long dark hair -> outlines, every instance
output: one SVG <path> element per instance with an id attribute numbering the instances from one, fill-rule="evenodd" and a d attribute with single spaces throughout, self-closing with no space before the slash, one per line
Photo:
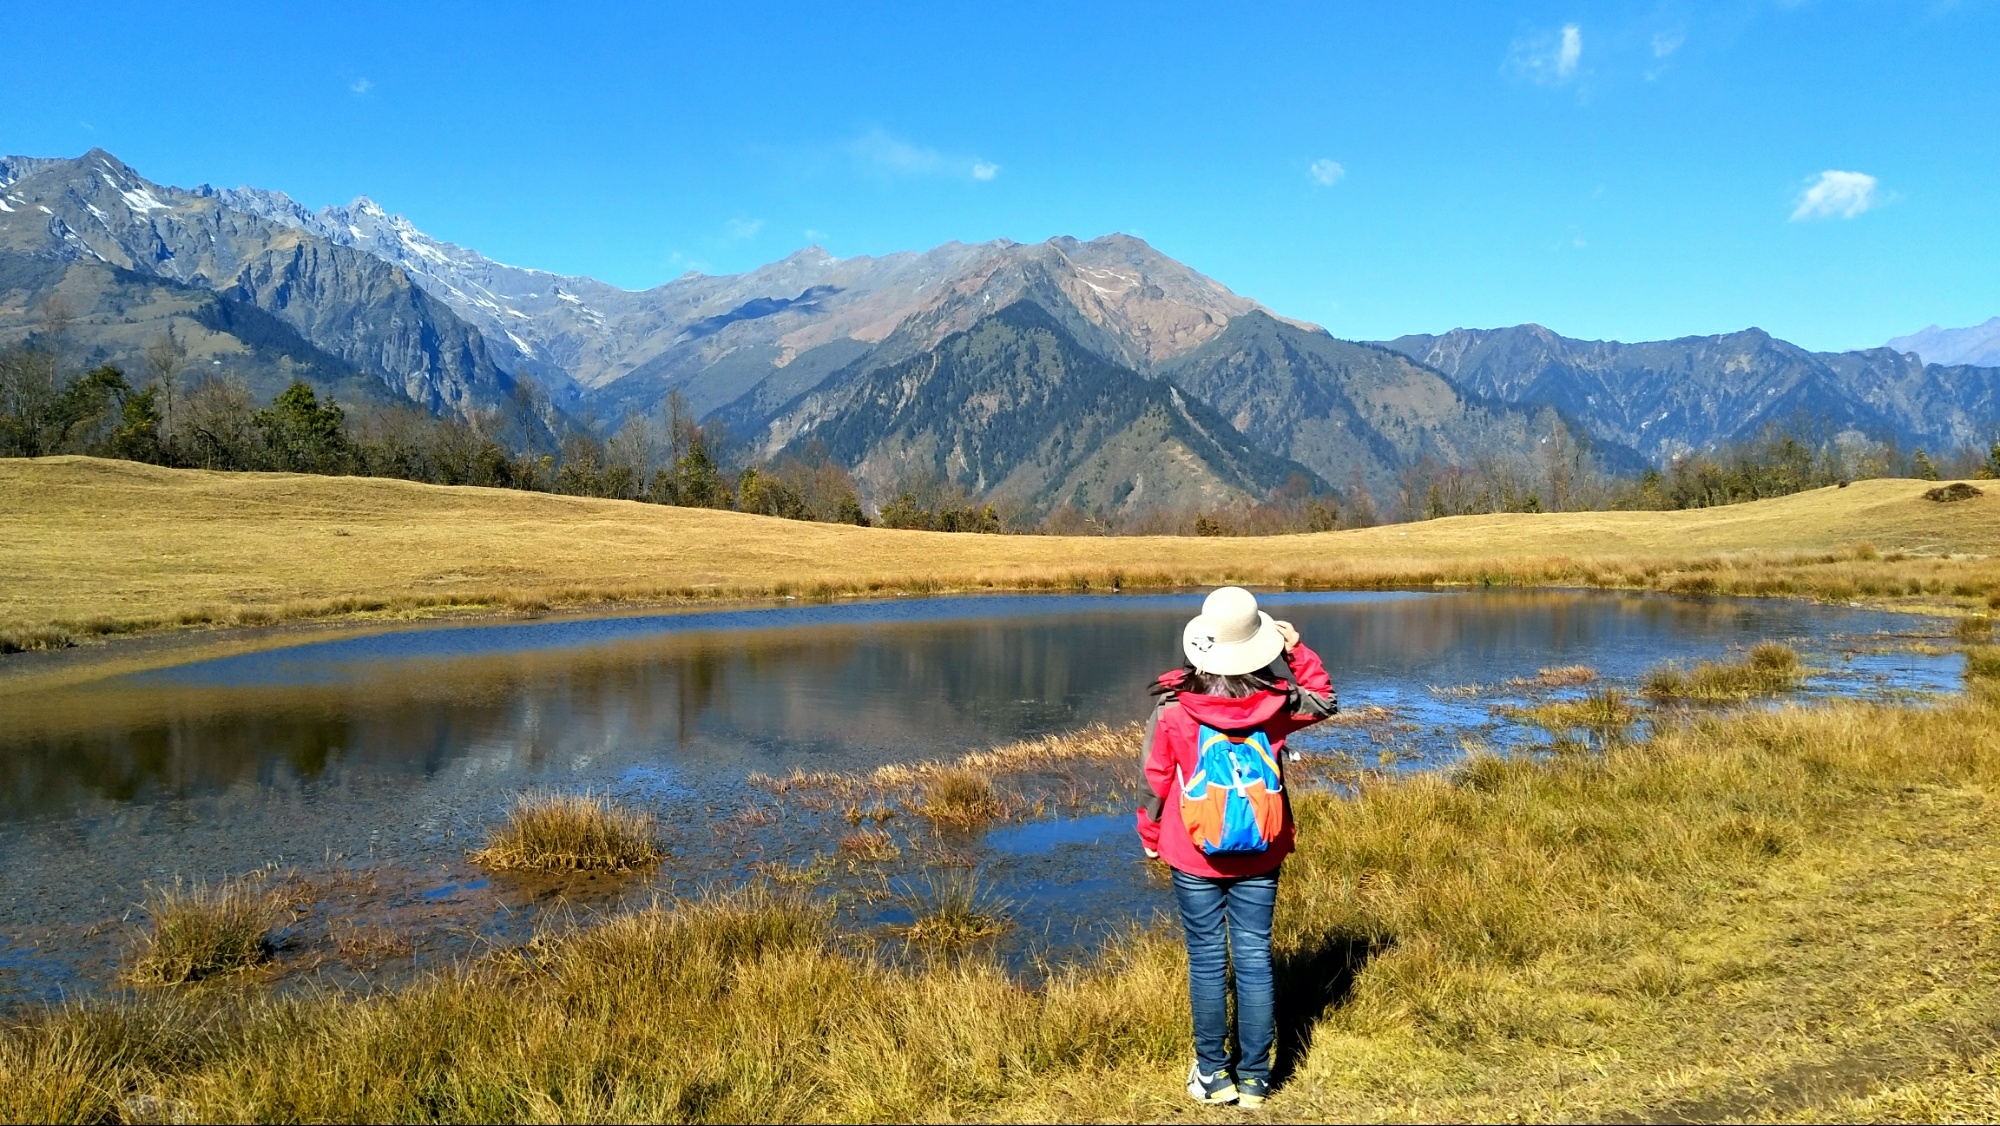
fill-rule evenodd
<path id="1" fill-rule="evenodd" d="M 1243 698 L 1262 692 L 1276 690 L 1278 682 L 1269 668 L 1246 674 L 1228 675 L 1205 673 L 1189 665 L 1184 668 L 1178 692 L 1225 698 Z"/>

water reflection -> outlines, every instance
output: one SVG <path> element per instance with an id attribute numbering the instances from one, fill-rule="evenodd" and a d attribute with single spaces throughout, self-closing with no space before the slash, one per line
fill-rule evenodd
<path id="1" fill-rule="evenodd" d="M 543 777 L 613 780 L 638 765 L 671 773 L 851 769 L 1142 715 L 1144 682 L 1175 659 L 1179 628 L 1198 595 L 953 599 L 405 631 L 213 660 L 0 703 L 0 822 L 87 816 L 117 806 L 184 802 L 244 790 L 287 792 L 309 800 L 328 788 L 423 788 L 445 774 L 491 778 L 497 792 Z M 1631 676 L 1660 659 L 1705 657 L 1766 636 L 1827 644 L 1839 636 L 1911 628 L 1907 617 L 1795 604 L 1580 595 L 1369 594 L 1269 596 L 1267 603 L 1296 621 L 1324 656 L 1348 702 L 1437 704 L 1425 686 L 1497 681 L 1555 664 L 1588 663 L 1610 677 Z"/>
<path id="2" fill-rule="evenodd" d="M 182 876 L 211 879 L 273 863 L 328 869 L 330 857 L 393 867 L 425 892 L 404 898 L 471 911 L 452 951 L 531 925 L 532 913 L 514 899 L 477 890 L 463 858 L 521 789 L 542 784 L 593 789 L 658 809 L 676 855 L 636 896 L 746 878 L 763 862 L 806 863 L 828 842 L 798 838 L 784 821 L 721 845 L 708 811 L 729 808 L 749 771 L 859 769 L 1143 716 L 1150 677 L 1177 661 L 1179 631 L 1200 595 L 940 599 L 397 631 L 235 656 L 0 701 L 0 994 L 51 999 L 81 980 L 108 979 L 118 920 L 154 885 Z M 1266 606 L 1295 622 L 1326 659 L 1346 705 L 1391 708 L 1397 722 L 1312 732 L 1294 744 L 1425 765 L 1455 757 L 1463 732 L 1492 737 L 1491 693 L 1460 695 L 1435 689 L 1533 676 L 1539 668 L 1578 662 L 1626 685 L 1660 659 L 1703 659 L 1771 636 L 1799 643 L 1816 670 L 1810 691 L 1888 694 L 1944 690 L 1956 683 L 1957 657 L 1894 652 L 1843 659 L 1855 640 L 1937 626 L 1910 617 L 1815 606 L 1629 595 L 1368 593 L 1267 596 Z M 1003 894 L 1051 935 L 1068 926 L 1086 938 L 1157 908 L 1161 893 L 1131 845 L 1129 815 L 1091 806 L 1036 823 L 996 826 L 980 843 Z"/>

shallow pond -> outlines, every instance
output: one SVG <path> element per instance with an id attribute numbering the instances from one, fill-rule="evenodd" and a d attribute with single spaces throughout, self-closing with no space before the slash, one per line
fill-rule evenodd
<path id="1" fill-rule="evenodd" d="M 855 772 L 1144 716 L 1147 681 L 1178 661 L 1178 635 L 1200 594 L 942 598 L 400 629 L 196 662 L 0 701 L 0 1002 L 45 997 L 109 980 L 148 887 L 278 866 L 304 888 L 288 948 L 337 980 L 365 982 L 526 934 L 554 908 L 587 911 L 766 876 L 837 891 L 855 924 L 897 923 L 936 866 L 971 865 L 1016 922 L 1003 943 L 1014 957 L 1068 947 L 1145 917 L 1167 900 L 1128 829 L 1137 764 L 1039 773 L 1013 782 L 1015 814 L 990 830 L 955 836 L 891 820 L 900 860 L 870 866 L 837 859 L 841 802 L 752 785 L 752 773 Z M 1346 709 L 1364 720 L 1320 727 L 1296 740 L 1307 756 L 1404 770 L 1448 764 L 1470 745 L 1507 746 L 1536 736 L 1495 716 L 1494 706 L 1552 695 L 1527 685 L 1542 668 L 1580 664 L 1625 687 L 1658 661 L 1714 659 L 1769 637 L 1794 643 L 1811 667 L 1805 694 L 1918 695 L 1956 690 L 1960 657 L 1910 642 L 1944 633 L 1936 620 L 1801 603 L 1586 593 L 1388 593 L 1270 594 L 1263 600 L 1324 655 Z M 658 810 L 672 856 L 657 874 L 623 880 L 534 881 L 482 876 L 463 859 L 521 791 L 537 787 L 591 790 Z M 413 940 L 417 953 L 363 957 L 368 943 L 334 941 L 341 923 Z"/>

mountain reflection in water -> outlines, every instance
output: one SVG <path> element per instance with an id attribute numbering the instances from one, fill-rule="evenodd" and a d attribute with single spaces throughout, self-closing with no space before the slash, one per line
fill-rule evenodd
<path id="1" fill-rule="evenodd" d="M 1194 594 L 945 598 L 393 630 L 205 660 L 58 689 L 0 696 L 0 1009 L 108 981 L 147 888 L 280 866 L 315 880 L 342 870 L 384 880 L 371 908 L 403 920 L 423 951 L 406 969 L 526 937 L 544 909 L 583 894 L 593 910 L 762 877 L 772 866 L 817 868 L 846 825 L 839 810 L 745 786 L 748 772 L 855 771 L 1144 716 L 1148 680 L 1178 660 L 1180 630 L 1201 600 Z M 1311 730 L 1293 741 L 1308 754 L 1344 751 L 1406 770 L 1452 762 L 1470 741 L 1525 737 L 1493 721 L 1507 681 L 1553 665 L 1586 664 L 1624 688 L 1661 659 L 1709 659 L 1773 636 L 1797 644 L 1815 670 L 1805 692 L 1945 691 L 1955 686 L 1959 657 L 1915 652 L 1892 636 L 1940 628 L 1926 619 L 1805 604 L 1589 593 L 1400 593 L 1266 595 L 1266 607 L 1297 624 L 1328 664 L 1345 704 L 1386 708 L 1393 721 Z M 1137 761 L 1063 781 L 1026 821 L 993 826 L 985 841 L 930 839 L 907 818 L 890 823 L 905 843 L 905 883 L 943 847 L 978 862 L 1026 923 L 1001 944 L 1024 965 L 1066 942 L 1077 950 L 1161 907 L 1161 891 L 1128 832 Z M 657 811 L 670 858 L 658 870 L 595 893 L 538 891 L 532 881 L 484 879 L 465 859 L 522 790 L 549 786 L 600 793 Z M 855 923 L 874 923 L 866 872 L 848 875 Z M 1480 693 L 1431 691 L 1468 682 L 1489 686 Z"/>
<path id="2" fill-rule="evenodd" d="M 1144 715 L 1146 681 L 1177 660 L 1179 628 L 1200 600 L 1194 595 L 981 597 L 409 630 L 203 661 L 22 699 L 0 699 L 0 820 L 73 817 L 108 804 L 169 802 L 246 787 L 310 792 L 334 779 L 365 777 L 419 786 L 447 771 L 534 780 L 612 779 L 621 767 L 643 763 L 683 774 L 864 768 Z M 1585 662 L 1609 677 L 1629 676 L 1662 659 L 1718 656 L 1726 647 L 1769 637 L 1802 639 L 1910 628 L 1909 617 L 1798 604 L 1586 594 L 1417 594 L 1393 593 L 1266 595 L 1265 605 L 1299 624 L 1349 700 L 1406 696 L 1427 686 L 1532 676 L 1539 667 Z"/>

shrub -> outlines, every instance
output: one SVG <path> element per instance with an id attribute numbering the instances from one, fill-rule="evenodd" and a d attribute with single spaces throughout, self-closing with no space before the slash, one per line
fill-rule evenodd
<path id="1" fill-rule="evenodd" d="M 598 870 L 625 871 L 655 863 L 664 855 L 658 847 L 655 818 L 651 813 L 622 808 L 590 795 L 542 793 L 521 795 L 510 814 L 507 824 L 490 831 L 487 846 L 471 854 L 473 862 L 498 870 Z"/>

